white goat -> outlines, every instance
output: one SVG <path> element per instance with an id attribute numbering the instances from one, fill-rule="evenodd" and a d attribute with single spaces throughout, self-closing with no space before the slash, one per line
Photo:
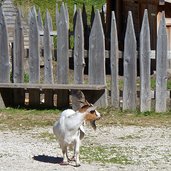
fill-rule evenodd
<path id="1" fill-rule="evenodd" d="M 76 162 L 76 166 L 80 166 L 79 156 L 80 140 L 84 137 L 85 131 L 84 133 L 83 123 L 86 121 L 90 121 L 90 122 L 94 129 L 96 128 L 95 121 L 99 119 L 100 119 L 100 113 L 95 110 L 97 108 L 87 103 L 77 111 L 75 112 L 74 110 L 70 109 L 64 110 L 61 114 L 59 121 L 58 121 L 54 124 L 53 131 L 57 138 L 59 142 L 59 144 L 62 150 L 63 156 L 63 162 L 60 164 L 64 165 L 69 164 L 69 161 L 71 161 L 68 156 L 67 149 L 69 147 L 74 147 L 74 155 L 72 159 L 72 160 Z"/>

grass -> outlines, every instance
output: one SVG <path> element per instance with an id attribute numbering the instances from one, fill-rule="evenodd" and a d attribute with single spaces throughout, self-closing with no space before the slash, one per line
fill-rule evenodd
<path id="1" fill-rule="evenodd" d="M 129 157 L 129 156 L 125 154 L 125 148 L 118 147 L 114 146 L 109 147 L 103 146 L 82 146 L 81 149 L 81 157 L 80 155 L 81 160 L 85 161 L 89 163 L 96 162 L 104 164 L 108 163 L 119 164 L 124 164 L 124 165 L 128 164 L 132 164 L 133 162 Z"/>
<path id="2" fill-rule="evenodd" d="M 58 110 L 36 110 L 18 109 L 8 108 L 4 110 L 0 110 L 0 127 L 2 130 L 5 126 L 6 127 L 10 129 L 29 129 L 35 127 L 43 127 L 53 125 L 53 124 L 57 118 L 60 111 Z"/>
<path id="3" fill-rule="evenodd" d="M 52 126 L 59 116 L 60 110 L 53 109 L 51 110 L 34 110 L 20 109 L 9 108 L 2 110 L 1 108 L 0 113 L 0 129 L 8 128 L 9 129 L 29 129 L 35 127 L 39 127 Z M 134 112 L 115 110 L 112 108 L 107 108 L 99 109 L 98 111 L 102 114 L 102 118 L 96 123 L 100 126 L 124 125 L 147 126 L 170 126 L 171 124 L 171 112 L 161 113 L 157 114 L 154 112 L 148 112 L 144 113 Z"/>

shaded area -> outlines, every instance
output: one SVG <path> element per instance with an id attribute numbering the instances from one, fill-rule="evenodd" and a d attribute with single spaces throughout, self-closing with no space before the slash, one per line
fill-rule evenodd
<path id="1" fill-rule="evenodd" d="M 37 161 L 46 163 L 59 164 L 63 161 L 63 158 L 59 157 L 56 157 L 44 155 L 37 155 L 39 156 L 34 156 L 33 159 Z"/>

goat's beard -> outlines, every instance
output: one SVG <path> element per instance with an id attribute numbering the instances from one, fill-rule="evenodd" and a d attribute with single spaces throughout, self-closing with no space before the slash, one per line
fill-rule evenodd
<path id="1" fill-rule="evenodd" d="M 95 121 L 97 120 L 92 120 L 94 121 L 90 121 L 90 123 L 93 129 L 96 130 L 96 125 Z"/>

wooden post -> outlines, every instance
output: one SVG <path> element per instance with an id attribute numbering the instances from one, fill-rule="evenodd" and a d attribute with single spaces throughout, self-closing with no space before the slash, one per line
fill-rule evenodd
<path id="1" fill-rule="evenodd" d="M 79 9 L 77 13 L 77 17 L 75 29 L 75 34 L 74 39 L 75 37 L 74 46 L 74 82 L 77 84 L 83 84 L 84 78 L 84 69 L 85 65 L 84 54 L 84 42 L 83 25 L 81 13 L 81 10 Z"/>
<path id="2" fill-rule="evenodd" d="M 47 10 L 46 14 L 44 30 L 44 83 L 47 84 L 53 84 L 54 82 L 53 78 L 53 74 L 52 57 L 52 44 L 50 35 L 50 31 L 51 23 L 48 22 L 52 22 L 48 19 L 50 18 L 48 10 Z M 53 105 L 53 90 L 48 90 L 50 91 L 45 91 L 45 106 L 52 107 Z"/>
<path id="3" fill-rule="evenodd" d="M 111 78 L 111 105 L 115 108 L 119 108 L 119 94 L 118 77 L 118 61 L 119 57 L 118 40 L 117 29 L 115 16 L 114 12 L 112 12 L 111 27 L 111 39 L 110 56 Z"/>
<path id="4" fill-rule="evenodd" d="M 68 83 L 69 67 L 68 51 L 69 47 L 68 36 L 68 18 L 66 15 L 66 8 L 64 5 L 64 3 L 63 2 L 60 10 L 59 17 L 57 20 L 57 33 L 58 37 L 57 44 L 57 82 L 61 84 L 66 84 Z M 68 106 L 69 102 L 69 94 L 68 90 L 60 90 L 62 91 L 58 91 L 57 98 L 57 105 L 60 109 L 61 108 Z"/>
<path id="5" fill-rule="evenodd" d="M 124 81 L 123 100 L 123 110 L 136 110 L 136 86 L 137 68 L 137 64 L 136 45 L 136 41 L 134 28 L 132 16 L 132 14 L 129 10 L 128 16 L 126 32 L 124 44 Z"/>
<path id="6" fill-rule="evenodd" d="M 77 9 L 79 10 L 76 13 L 76 20 L 74 36 L 75 40 L 74 38 L 74 83 L 77 84 L 83 84 L 84 80 L 84 70 L 85 66 L 84 53 L 84 39 L 83 24 L 81 12 L 81 9 Z M 71 93 L 72 106 L 73 110 L 78 110 L 81 106 L 81 102 L 79 101 L 83 101 L 84 103 L 85 99 L 84 94 L 79 90 L 72 90 Z"/>
<path id="7" fill-rule="evenodd" d="M 150 30 L 149 26 L 148 13 L 146 9 L 144 12 L 144 16 L 142 24 L 142 26 L 140 34 L 140 75 L 141 83 L 140 100 L 140 111 L 143 112 L 150 111 L 151 109 L 151 96 L 150 79 L 150 66 L 151 68 L 150 55 L 151 50 L 150 43 Z"/>
<path id="8" fill-rule="evenodd" d="M 8 46 L 8 34 L 6 24 L 5 18 L 3 12 L 2 6 L 0 6 L 0 39 L 0 83 L 10 83 L 10 61 L 8 51 L 9 53 Z M 12 94 L 11 90 L 5 89 L 1 89 L 0 92 L 0 108 L 5 108 L 3 107 L 11 105 L 12 101 Z"/>
<path id="9" fill-rule="evenodd" d="M 159 27 L 157 41 L 157 60 L 156 77 L 156 104 L 155 108 L 156 112 L 166 112 L 166 102 L 167 98 L 166 94 L 167 86 L 167 36 L 166 27 L 165 16 L 164 12 L 162 12 L 162 16 Z"/>
<path id="10" fill-rule="evenodd" d="M 40 81 L 40 49 L 39 30 L 37 20 L 37 16 L 35 7 L 32 7 L 30 11 L 30 15 L 29 32 L 29 83 L 34 83 L 32 84 L 39 83 Z M 38 90 L 30 90 L 29 93 L 29 105 L 34 107 L 35 106 L 40 104 L 40 91 Z"/>
<path id="11" fill-rule="evenodd" d="M 95 14 L 95 18 L 94 21 L 90 35 L 89 44 L 89 84 L 102 85 L 106 85 L 105 68 L 105 45 L 104 34 L 99 11 L 97 10 Z M 106 89 L 104 93 L 102 96 L 97 102 L 96 104 L 99 106 L 103 107 L 107 106 L 108 102 L 107 101 L 107 91 Z"/>
<path id="12" fill-rule="evenodd" d="M 0 24 L 1 22 L 0 27 L 0 83 L 9 83 L 10 81 L 10 61 L 8 51 L 9 53 L 8 46 L 8 34 L 7 30 L 6 23 L 3 12 L 2 7 L 1 5 L 0 8 Z"/>
<path id="13" fill-rule="evenodd" d="M 13 64 L 13 82 L 16 83 L 23 83 L 24 81 L 24 41 L 23 28 L 21 20 L 21 13 L 19 9 L 18 10 L 15 25 L 14 39 L 14 43 Z M 23 89 L 14 89 L 14 103 L 15 107 L 17 105 L 24 106 L 25 100 L 25 93 Z"/>

